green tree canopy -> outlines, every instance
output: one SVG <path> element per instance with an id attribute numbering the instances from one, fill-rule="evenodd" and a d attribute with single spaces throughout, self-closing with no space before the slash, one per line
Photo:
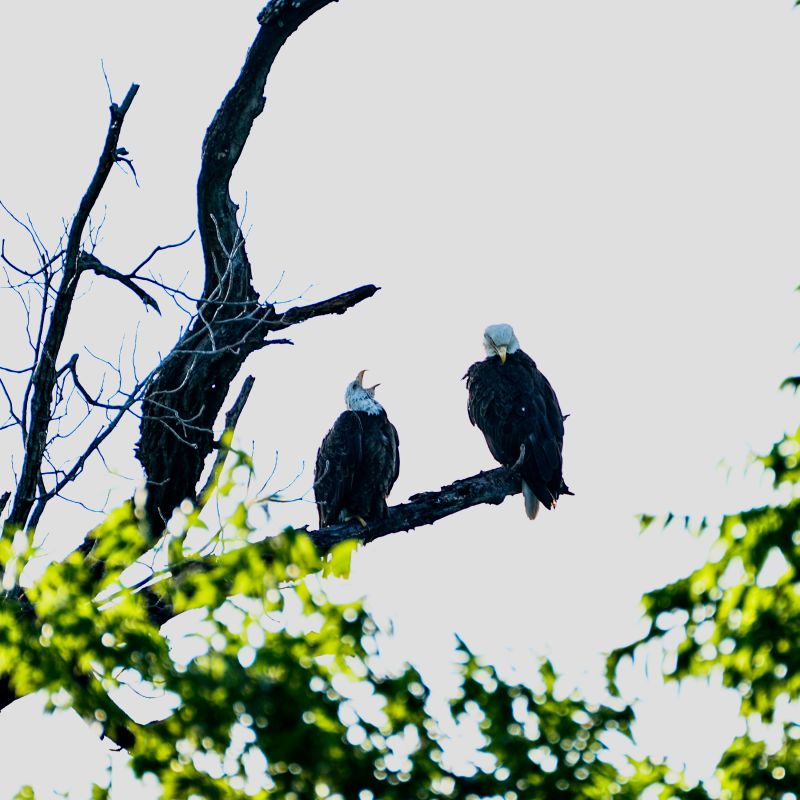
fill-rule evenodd
<path id="1" fill-rule="evenodd" d="M 166 797 L 385 798 L 583 797 L 638 796 L 641 780 L 621 752 L 614 756 L 607 745 L 610 733 L 628 742 L 631 714 L 622 704 L 594 705 L 558 694 L 552 665 L 542 661 L 536 686 L 507 681 L 459 640 L 453 650 L 461 687 L 451 698 L 433 698 L 419 673 L 410 664 L 390 665 L 380 656 L 383 633 L 361 602 L 332 603 L 320 571 L 346 575 L 352 547 L 341 544 L 323 564 L 310 539 L 293 529 L 266 539 L 251 524 L 258 505 L 242 500 L 226 523 L 210 531 L 196 509 L 153 550 L 141 510 L 128 502 L 88 535 L 86 543 L 22 590 L 16 580 L 34 553 L 21 533 L 0 550 L 7 598 L 0 611 L 0 676 L 14 696 L 45 690 L 53 707 L 71 707 L 100 732 L 128 750 L 135 773 L 156 775 Z M 173 711 L 162 719 L 137 723 L 116 704 L 125 685 L 143 694 L 171 697 Z M 179 655 L 175 646 L 182 635 L 192 639 L 192 656 Z M 472 731 L 470 748 L 458 744 L 461 731 Z"/>
<path id="2" fill-rule="evenodd" d="M 241 472 L 252 470 L 248 457 L 240 453 L 230 473 L 214 492 L 230 513 L 215 525 L 209 521 L 207 494 L 197 507 L 186 505 L 154 548 L 143 510 L 134 500 L 115 510 L 67 559 L 52 563 L 36 578 L 24 572 L 37 554 L 24 531 L 0 541 L 4 601 L 0 609 L 0 690 L 5 704 L 32 692 L 46 692 L 52 708 L 72 708 L 97 731 L 128 751 L 134 772 L 156 776 L 165 797 L 244 798 L 465 798 L 639 797 L 646 788 L 662 797 L 716 797 L 702 785 L 687 788 L 667 765 L 633 760 L 632 709 L 611 696 L 601 705 L 561 692 L 551 663 L 542 659 L 531 683 L 505 673 L 457 639 L 453 654 L 459 687 L 450 697 L 435 696 L 412 664 L 391 664 L 381 653 L 388 636 L 360 601 L 334 602 L 329 583 L 348 574 L 352 542 L 321 556 L 305 533 L 291 529 L 267 538 L 262 499 L 242 499 Z M 800 626 L 797 569 L 800 541 L 797 492 L 800 452 L 800 430 L 784 437 L 759 461 L 774 474 L 775 503 L 723 517 L 708 562 L 691 574 L 643 597 L 650 628 L 643 639 L 613 653 L 607 662 L 612 689 L 618 664 L 644 645 L 677 643 L 674 657 L 664 658 L 665 670 L 675 680 L 718 672 L 725 686 L 738 691 L 747 731 L 733 741 L 716 770 L 724 800 L 789 800 L 800 779 L 798 640 Z M 132 713 L 124 690 L 169 699 L 170 711 L 149 722 Z"/>
<path id="3" fill-rule="evenodd" d="M 775 503 L 724 516 L 708 562 L 688 576 L 644 596 L 645 611 L 652 624 L 644 639 L 614 653 L 609 660 L 609 673 L 613 676 L 620 660 L 631 655 L 643 643 L 659 641 L 670 651 L 664 635 L 668 632 L 677 649 L 663 661 L 673 679 L 720 673 L 724 685 L 738 692 L 746 730 L 723 755 L 717 770 L 724 800 L 790 800 L 800 784 L 800 649 L 800 598 L 798 578 L 800 559 L 800 500 L 797 493 L 800 480 L 800 429 L 783 437 L 759 462 L 774 474 Z M 675 791 L 666 785 L 662 797 L 674 796 Z M 644 518 L 645 526 L 655 524 L 651 518 Z M 786 381 L 797 388 L 798 379 Z"/>

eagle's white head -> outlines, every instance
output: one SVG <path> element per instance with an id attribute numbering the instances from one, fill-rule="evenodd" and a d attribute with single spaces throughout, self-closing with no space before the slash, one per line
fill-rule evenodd
<path id="1" fill-rule="evenodd" d="M 363 378 L 366 370 L 361 370 L 353 381 L 348 384 L 345 393 L 345 399 L 346 407 L 352 411 L 360 411 L 372 415 L 379 414 L 383 409 L 380 403 L 374 398 L 375 390 L 379 384 L 369 387 L 363 386 Z"/>
<path id="2" fill-rule="evenodd" d="M 488 358 L 498 354 L 503 364 L 505 362 L 507 354 L 514 353 L 520 349 L 520 345 L 511 325 L 504 323 L 490 325 L 484 330 L 483 344 Z"/>

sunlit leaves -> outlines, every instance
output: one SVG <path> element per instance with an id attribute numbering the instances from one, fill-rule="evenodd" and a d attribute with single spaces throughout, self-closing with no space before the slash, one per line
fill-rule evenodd
<path id="1" fill-rule="evenodd" d="M 331 576 L 345 579 L 349 577 L 350 573 L 351 557 L 359 545 L 356 540 L 342 542 L 334 547 L 325 563 L 323 573 L 326 576 Z"/>
<path id="2" fill-rule="evenodd" d="M 737 739 L 724 755 L 717 773 L 727 800 L 780 798 L 800 780 L 800 730 L 790 710 L 800 699 L 800 595 L 798 577 L 800 562 L 800 501 L 794 488 L 800 483 L 800 431 L 786 436 L 758 461 L 773 472 L 775 489 L 789 487 L 788 500 L 724 517 L 709 562 L 685 578 L 645 595 L 644 608 L 653 623 L 644 641 L 662 638 L 668 629 L 677 648 L 674 678 L 720 672 L 724 685 L 739 691 L 742 713 L 747 721 L 747 735 Z M 608 664 L 612 675 L 621 659 L 632 654 L 639 642 L 612 654 Z"/>
<path id="3" fill-rule="evenodd" d="M 760 459 L 764 466 L 773 471 L 775 487 L 785 482 L 796 484 L 800 478 L 800 428 L 796 433 L 792 435 L 787 435 L 779 442 L 774 445 L 771 451 Z"/>
<path id="4" fill-rule="evenodd" d="M 184 509 L 155 548 L 132 503 L 122 506 L 89 535 L 85 545 L 60 562 L 50 564 L 33 586 L 9 593 L 0 611 L 0 670 L 19 694 L 45 689 L 58 707 L 70 706 L 106 736 L 127 749 L 135 772 L 155 776 L 164 797 L 245 798 L 355 798 L 365 791 L 382 800 L 495 797 L 548 798 L 559 792 L 591 798 L 629 797 L 656 774 L 630 764 L 624 777 L 605 757 L 605 735 L 612 731 L 624 739 L 630 722 L 630 709 L 588 706 L 578 698 L 556 696 L 556 676 L 548 662 L 541 663 L 538 688 L 507 682 L 459 641 L 457 653 L 464 683 L 457 699 L 433 698 L 421 675 L 408 664 L 390 669 L 380 661 L 379 628 L 359 601 L 334 604 L 326 593 L 326 581 L 348 576 L 353 544 L 339 546 L 323 559 L 307 535 L 290 529 L 270 539 L 255 535 L 249 520 L 251 504 L 241 500 L 218 531 L 210 530 L 192 508 Z M 149 697 L 158 709 L 139 701 L 146 724 L 132 720 L 116 703 Z M 458 732 L 477 727 L 470 757 L 458 759 Z M 30 554 L 25 548 L 6 557 L 23 559 Z"/>
<path id="5" fill-rule="evenodd" d="M 481 662 L 462 642 L 461 646 L 466 656 L 462 695 L 451 704 L 455 716 L 466 724 L 471 720 L 477 724 L 484 741 L 481 752 L 491 756 L 490 761 L 476 761 L 476 772 L 467 782 L 479 796 L 502 796 L 509 790 L 519 792 L 519 797 L 554 797 L 563 794 L 569 797 L 604 798 L 611 796 L 635 797 L 628 779 L 640 774 L 633 768 L 624 776 L 607 760 L 606 738 L 612 730 L 622 739 L 627 739 L 631 718 L 630 710 L 624 707 L 592 706 L 575 697 L 558 697 L 556 691 L 556 675 L 549 661 L 542 662 L 540 669 L 541 687 L 535 688 L 522 684 L 513 685 L 504 682 L 492 665 Z"/>

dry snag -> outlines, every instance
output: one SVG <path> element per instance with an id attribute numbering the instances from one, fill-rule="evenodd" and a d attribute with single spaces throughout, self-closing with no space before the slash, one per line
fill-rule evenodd
<path id="1" fill-rule="evenodd" d="M 265 106 L 264 89 L 273 61 L 290 35 L 309 17 L 333 0 L 272 0 L 258 16 L 259 28 L 239 75 L 214 116 L 205 136 L 197 188 L 198 223 L 204 266 L 204 286 L 188 326 L 168 354 L 131 385 L 112 393 L 90 392 L 80 379 L 77 353 L 64 359 L 61 350 L 80 279 L 87 272 L 115 282 L 135 294 L 146 310 L 162 311 L 153 291 L 162 290 L 169 297 L 191 297 L 141 272 L 160 251 L 185 244 L 191 236 L 174 244 L 157 246 L 136 268 L 126 272 L 104 263 L 93 252 L 98 237 L 89 217 L 115 164 L 122 163 L 133 170 L 132 157 L 119 143 L 123 124 L 140 87 L 132 84 L 121 104 L 111 103 L 109 125 L 96 170 L 55 255 L 46 250 L 32 225 L 7 212 L 28 231 L 37 248 L 40 264 L 33 270 L 20 269 L 1 249 L 0 256 L 10 287 L 21 296 L 25 287 L 35 286 L 41 299 L 38 310 L 27 305 L 32 363 L 24 368 L 1 367 L 4 372 L 28 377 L 20 398 L 15 398 L 0 373 L 0 386 L 10 410 L 6 426 L 18 426 L 23 444 L 21 469 L 15 489 L 1 498 L 8 510 L 3 530 L 8 537 L 16 530 L 36 527 L 48 503 L 79 477 L 88 459 L 101 454 L 101 447 L 128 413 L 141 418 L 136 454 L 144 469 L 147 490 L 146 513 L 155 542 L 175 508 L 185 499 L 196 502 L 203 492 L 201 480 L 209 455 L 221 446 L 213 431 L 226 400 L 247 356 L 268 345 L 291 343 L 278 333 L 318 316 L 340 314 L 376 294 L 377 286 L 367 284 L 322 301 L 279 311 L 270 302 L 260 301 L 229 184 L 253 125 Z M 496 470 L 411 499 L 408 503 L 394 507 L 378 527 L 357 531 L 341 525 L 313 535 L 325 547 L 344 537 L 367 541 L 390 532 L 430 523 L 474 503 L 495 502 L 518 490 L 515 480 Z M 66 436 L 58 429 L 64 405 L 74 394 L 85 404 L 85 419 L 100 411 L 106 418 L 94 438 L 64 466 L 49 452 L 53 442 Z M 235 404 L 234 424 L 245 402 L 252 378 Z M 211 473 L 219 469 L 225 453 L 219 451 Z"/>
<path id="2" fill-rule="evenodd" d="M 260 300 L 229 184 L 254 122 L 265 106 L 264 89 L 273 61 L 287 39 L 305 20 L 334 0 L 271 0 L 258 15 L 259 28 L 240 73 L 212 120 L 205 136 L 197 192 L 198 231 L 202 247 L 204 284 L 200 297 L 192 298 L 142 270 L 161 251 L 184 244 L 190 239 L 157 247 L 136 267 L 126 272 L 103 262 L 94 252 L 99 238 L 89 219 L 115 164 L 133 171 L 133 159 L 120 142 L 123 124 L 140 87 L 133 83 L 121 103 L 111 103 L 109 124 L 96 169 L 61 242 L 50 252 L 31 224 L 0 205 L 31 237 L 39 259 L 34 270 L 18 266 L 2 245 L 0 264 L 6 275 L 6 288 L 16 293 L 24 305 L 31 358 L 29 364 L 0 366 L 0 396 L 9 408 L 4 427 L 19 429 L 21 449 L 13 463 L 22 463 L 14 488 L 0 494 L 0 513 L 6 513 L 2 537 L 33 531 L 49 504 L 79 479 L 89 458 L 102 458 L 102 446 L 129 414 L 140 416 L 140 436 L 135 452 L 144 470 L 147 492 L 145 510 L 151 533 L 151 545 L 158 541 L 172 512 L 186 499 L 201 503 L 211 483 L 202 480 L 208 457 L 217 449 L 211 476 L 222 468 L 229 439 L 213 435 L 225 402 L 248 356 L 268 345 L 291 343 L 277 334 L 316 317 L 343 313 L 378 292 L 378 286 L 364 285 L 324 300 L 279 311 L 269 302 Z M 125 382 L 119 365 L 117 387 L 91 392 L 81 378 L 78 354 L 65 355 L 62 350 L 81 278 L 89 273 L 134 293 L 146 311 L 162 312 L 157 294 L 194 301 L 189 323 L 170 351 L 143 374 Z M 521 491 L 516 470 L 502 467 L 411 498 L 408 502 L 388 509 L 387 516 L 364 529 L 356 523 L 333 526 L 310 534 L 323 551 L 346 538 L 369 541 L 393 532 L 425 525 L 478 503 L 500 503 L 505 496 Z M 73 435 L 66 423 L 70 401 L 83 404 L 79 426 L 100 418 L 99 431 L 67 459 L 60 462 L 54 446 Z M 16 580 L 4 581 L 4 603 L 14 604 L 20 614 L 36 614 Z M 226 418 L 227 429 L 234 427 L 254 381 L 248 377 Z M 0 681 L 0 708 L 15 698 L 7 683 Z M 162 603 L 152 614 L 160 623 L 169 617 L 170 609 Z M 109 731 L 121 714 L 108 702 Z M 76 685 L 92 679 L 75 667 Z M 121 727 L 113 738 L 126 740 Z M 88 544 L 77 555 L 89 557 Z"/>

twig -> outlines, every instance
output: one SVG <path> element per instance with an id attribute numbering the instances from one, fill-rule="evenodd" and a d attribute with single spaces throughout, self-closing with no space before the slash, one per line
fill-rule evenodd
<path id="1" fill-rule="evenodd" d="M 131 276 L 123 274 L 104 264 L 91 254 L 86 252 L 81 252 L 78 259 L 79 267 L 83 270 L 88 270 L 117 281 L 127 287 L 136 294 L 146 307 L 152 307 L 160 316 L 161 312 L 155 299 L 136 284 Z"/>
<path id="2" fill-rule="evenodd" d="M 164 250 L 181 247 L 189 242 L 193 237 L 196 231 L 193 230 L 186 238 L 179 242 L 165 245 L 159 245 L 155 247 L 149 255 L 127 275 L 131 278 L 136 277 L 138 271 L 148 264 L 154 257 L 158 253 Z"/>

